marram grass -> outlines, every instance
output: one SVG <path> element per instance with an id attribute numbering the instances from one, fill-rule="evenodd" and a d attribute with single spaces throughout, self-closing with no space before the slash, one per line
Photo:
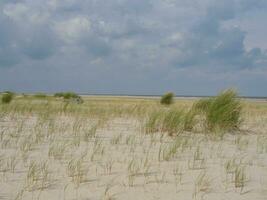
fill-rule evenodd
<path id="1" fill-rule="evenodd" d="M 194 131 L 196 126 L 200 124 L 204 124 L 202 131 L 216 134 L 219 133 L 224 133 L 228 131 L 233 131 L 238 130 L 242 121 L 241 117 L 242 107 L 241 101 L 237 98 L 237 94 L 234 90 L 230 89 L 219 93 L 218 96 L 206 99 L 202 99 L 196 102 L 191 108 L 187 109 L 180 108 L 172 106 L 172 107 L 165 109 L 158 109 L 148 114 L 146 122 L 145 127 L 147 133 L 158 132 L 165 132 L 169 135 L 175 135 L 180 133 L 184 131 Z"/>
<path id="2" fill-rule="evenodd" d="M 208 131 L 212 132 L 223 131 L 223 132 L 227 131 L 231 131 L 239 129 L 241 121 L 243 121 L 241 119 L 242 105 L 240 99 L 237 98 L 237 94 L 234 90 L 230 89 L 220 93 L 218 96 L 211 98 L 198 101 L 195 105 L 195 109 L 201 112 L 205 117 L 205 126 Z"/>
<path id="3" fill-rule="evenodd" d="M 212 133 L 232 131 L 239 129 L 241 121 L 241 115 L 242 107 L 241 102 L 237 97 L 236 91 L 231 90 L 227 90 L 214 97 L 200 100 L 193 104 L 189 102 L 185 103 L 182 101 L 176 101 L 168 107 L 160 105 L 157 100 L 137 99 L 128 99 L 124 100 L 117 98 L 110 99 L 100 98 L 85 98 L 84 104 L 77 104 L 69 102 L 64 102 L 57 98 L 50 96 L 44 99 L 32 97 L 16 96 L 11 104 L 0 104 L 0 112 L 13 115 L 18 114 L 28 114 L 42 116 L 48 119 L 53 115 L 82 116 L 86 118 L 91 118 L 110 119 L 116 117 L 127 117 L 136 118 L 139 120 L 144 122 L 144 126 L 146 133 L 164 132 L 170 135 L 175 135 L 185 131 L 196 132 L 207 132 Z"/>

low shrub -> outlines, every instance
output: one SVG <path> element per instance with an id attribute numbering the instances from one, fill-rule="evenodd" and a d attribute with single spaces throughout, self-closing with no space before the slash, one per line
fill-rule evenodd
<path id="1" fill-rule="evenodd" d="M 66 100 L 76 103 L 80 104 L 84 102 L 83 101 L 82 97 L 77 94 L 73 92 L 58 92 L 60 93 L 56 93 L 55 92 L 54 97 L 60 97 L 64 99 L 65 100 Z"/>
<path id="2" fill-rule="evenodd" d="M 7 92 L 3 93 L 3 94 L 1 98 L 1 102 L 5 104 L 6 104 L 10 103 L 13 99 L 14 95 L 14 93 L 10 92 Z"/>
<path id="3" fill-rule="evenodd" d="M 161 97 L 160 103 L 165 105 L 169 105 L 173 103 L 174 99 L 173 101 L 174 98 L 174 94 L 170 92 L 165 94 Z"/>
<path id="4" fill-rule="evenodd" d="M 59 93 L 55 93 L 54 96 L 57 97 L 63 97 L 64 99 L 68 99 L 77 98 L 80 96 L 73 92 L 61 92 Z"/>
<path id="5" fill-rule="evenodd" d="M 64 95 L 64 93 L 62 92 L 57 92 L 59 93 L 55 93 L 54 96 L 55 97 L 63 97 Z"/>
<path id="6" fill-rule="evenodd" d="M 76 93 L 68 92 L 66 93 L 64 93 L 63 98 L 66 99 L 78 98 L 79 97 Z"/>

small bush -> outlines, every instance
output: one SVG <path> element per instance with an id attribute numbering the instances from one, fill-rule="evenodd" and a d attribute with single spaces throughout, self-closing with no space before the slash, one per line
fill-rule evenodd
<path id="1" fill-rule="evenodd" d="M 64 93 L 62 92 L 57 92 L 59 93 L 55 93 L 54 96 L 55 97 L 63 97 L 64 95 Z"/>
<path id="2" fill-rule="evenodd" d="M 72 99 L 80 97 L 75 93 L 71 92 L 66 92 L 68 93 L 64 93 L 63 98 L 66 99 Z"/>
<path id="3" fill-rule="evenodd" d="M 61 97 L 65 99 L 68 99 L 77 98 L 80 96 L 73 92 L 59 92 L 61 93 L 56 93 L 55 92 L 54 97 Z"/>
<path id="4" fill-rule="evenodd" d="M 64 99 L 65 100 L 66 100 L 76 103 L 80 104 L 84 102 L 83 101 L 82 97 L 73 92 L 58 92 L 60 93 L 56 93 L 55 92 L 54 97 L 60 97 Z"/>
<path id="5" fill-rule="evenodd" d="M 14 96 L 14 94 L 10 92 L 7 92 L 3 94 L 1 99 L 2 103 L 7 104 L 11 102 Z"/>
<path id="6" fill-rule="evenodd" d="M 211 98 L 203 100 L 198 101 L 196 104 L 195 109 L 205 114 L 205 124 L 208 131 L 227 131 L 236 130 L 239 128 L 241 121 L 241 114 L 242 106 L 240 101 L 237 97 L 237 94 L 234 90 L 230 89 L 220 93 L 218 96 Z"/>
<path id="7" fill-rule="evenodd" d="M 160 103 L 165 105 L 169 105 L 173 103 L 174 95 L 174 94 L 170 92 L 168 93 L 167 93 L 161 97 Z"/>

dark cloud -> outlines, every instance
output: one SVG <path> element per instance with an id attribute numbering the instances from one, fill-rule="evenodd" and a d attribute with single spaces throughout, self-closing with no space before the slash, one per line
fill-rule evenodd
<path id="1" fill-rule="evenodd" d="M 30 31 L 32 32 L 26 31 L 23 36 L 22 38 L 21 36 L 20 42 L 21 50 L 25 55 L 34 60 L 41 60 L 49 57 L 54 54 L 57 50 L 60 44 L 54 33 L 47 27 L 39 27 L 32 30 Z"/>
<path id="2" fill-rule="evenodd" d="M 18 63 L 20 59 L 20 57 L 17 46 L 17 29 L 14 23 L 8 18 L 0 14 L 0 61 L 0 67 L 8 67 Z"/>
<path id="3" fill-rule="evenodd" d="M 246 50 L 244 43 L 245 41 L 246 33 L 237 27 L 223 28 L 221 25 L 224 21 L 232 19 L 238 14 L 238 5 L 236 1 L 232 0 L 227 0 L 212 4 L 207 9 L 206 15 L 203 16 L 186 35 L 185 39 L 178 48 L 182 48 L 182 56 L 178 57 L 175 63 L 177 67 L 190 67 L 194 66 L 207 67 L 211 66 L 215 68 L 218 67 L 224 70 L 233 70 L 252 67 L 261 67 L 266 66 L 267 62 L 265 53 L 261 51 L 261 49 Z"/>
<path id="4" fill-rule="evenodd" d="M 238 8 L 242 11 L 248 11 L 256 9 L 266 9 L 267 7 L 267 2 L 264 0 L 256 0 L 258 1 L 252 0 L 238 0 Z"/>
<path id="5" fill-rule="evenodd" d="M 35 0 L 10 1 L 2 0 L 0 4 L 0 70 L 12 69 L 17 73 L 21 70 L 28 71 L 20 82 L 25 81 L 30 73 L 37 77 L 45 75 L 47 80 L 52 80 L 56 70 L 58 75 L 56 80 L 64 85 L 75 71 L 78 82 L 74 84 L 78 88 L 83 84 L 88 85 L 86 76 L 96 85 L 102 85 L 97 82 L 101 77 L 117 81 L 113 84 L 107 81 L 108 85 L 116 87 L 122 86 L 121 81 L 130 80 L 128 87 L 134 90 L 135 80 L 141 85 L 150 82 L 147 90 L 157 84 L 155 80 L 159 80 L 163 76 L 160 84 L 167 86 L 173 74 L 181 73 L 186 77 L 185 73 L 194 74 L 195 78 L 200 80 L 203 73 L 221 73 L 225 72 L 240 73 L 245 70 L 258 71 L 266 71 L 267 63 L 266 49 L 254 45 L 251 49 L 246 46 L 247 35 L 251 34 L 242 27 L 234 25 L 239 21 L 254 13 L 267 8 L 267 2 L 263 0 L 211 0 L 195 1 L 169 0 L 108 0 L 49 0 L 45 1 Z M 186 79 L 178 75 L 181 81 Z M 40 73 L 42 69 L 47 73 Z M 3 85 L 11 82 L 2 82 Z M 128 84 L 123 84 L 126 89 Z M 160 90 L 165 90 L 162 85 Z M 173 81 L 173 85 L 179 82 Z M 261 22 L 265 20 L 261 18 Z"/>
<path id="6" fill-rule="evenodd" d="M 83 45 L 84 45 L 86 50 L 90 55 L 98 57 L 104 57 L 110 54 L 112 50 L 112 48 L 106 40 L 102 38 L 93 37 L 95 38 L 88 38 L 87 40 L 83 41 Z"/>
<path id="7" fill-rule="evenodd" d="M 9 67 L 14 65 L 18 63 L 19 63 L 20 59 L 20 55 L 17 50 L 16 48 L 12 47 L 6 47 L 4 48 L 0 48 L 0 68 L 3 67 Z"/>
<path id="8" fill-rule="evenodd" d="M 232 0 L 225 0 L 221 1 L 215 1 L 210 4 L 207 9 L 206 20 L 218 21 L 223 20 L 228 20 L 234 18 L 235 14 L 236 5 L 236 1 Z"/>

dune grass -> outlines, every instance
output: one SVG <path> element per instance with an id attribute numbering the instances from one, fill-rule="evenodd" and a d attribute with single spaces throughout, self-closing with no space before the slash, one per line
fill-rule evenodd
<path id="1" fill-rule="evenodd" d="M 224 131 L 231 131 L 238 130 L 242 121 L 241 116 L 242 108 L 242 104 L 235 91 L 231 89 L 229 89 L 218 94 L 218 96 L 211 98 L 205 99 L 198 101 L 195 105 L 195 109 L 197 110 L 205 116 L 205 126 L 207 130 L 211 132 Z"/>
<path id="2" fill-rule="evenodd" d="M 205 99 L 201 99 L 196 102 L 190 107 L 179 107 L 173 106 L 168 108 L 164 108 L 160 107 L 155 110 L 148 115 L 146 125 L 145 123 L 146 133 L 157 132 L 166 132 L 170 135 L 178 134 L 184 131 L 194 131 L 197 126 L 202 127 L 201 132 L 214 133 L 214 134 L 221 133 L 222 135 L 226 132 L 239 130 L 242 120 L 242 110 L 243 106 L 240 99 L 237 98 L 237 94 L 234 90 L 230 89 L 220 93 L 215 97 Z M 205 126 L 201 126 L 202 123 Z"/>
<path id="3" fill-rule="evenodd" d="M 159 99 L 104 97 L 84 97 L 84 104 L 79 104 L 68 102 L 67 107 L 63 99 L 50 96 L 43 98 L 16 95 L 11 104 L 0 104 L 0 147 L 1 151 L 0 160 L 0 185 L 3 191 L 8 188 L 4 194 L 11 200 L 17 196 L 21 199 L 47 199 L 56 194 L 64 199 L 101 199 L 101 197 L 116 197 L 123 199 L 134 194 L 134 198 L 142 199 L 144 195 L 156 194 L 165 199 L 190 199 L 194 198 L 200 199 L 205 195 L 214 195 L 213 191 L 218 191 L 218 195 L 239 199 L 253 192 L 254 197 L 262 197 L 258 191 L 265 189 L 266 181 L 261 185 L 256 183 L 255 190 L 251 187 L 259 176 L 266 177 L 265 169 L 267 164 L 262 159 L 266 154 L 266 136 L 251 134 L 231 134 L 231 132 L 218 140 L 210 140 L 213 129 L 208 129 L 208 113 L 214 113 L 222 104 L 224 108 L 233 107 L 232 101 L 240 101 L 235 98 L 227 98 L 224 93 L 220 96 L 199 101 L 204 103 L 200 103 L 196 100 L 175 100 L 171 106 L 160 105 Z M 244 119 L 244 123 L 238 123 L 238 129 L 245 125 L 248 131 L 260 127 L 261 131 L 266 131 L 267 107 L 266 102 L 241 102 L 244 108 L 240 112 L 240 118 Z M 229 112 L 222 119 L 235 119 L 231 114 L 230 109 L 225 109 L 219 113 Z M 212 123 L 219 124 L 223 123 L 218 119 Z M 224 131 L 237 130 L 235 126 Z"/>
<path id="4" fill-rule="evenodd" d="M 28 113 L 40 115 L 47 118 L 55 114 L 60 115 L 63 113 L 67 115 L 75 115 L 102 119 L 99 121 L 104 121 L 107 119 L 117 117 L 129 117 L 137 119 L 142 122 L 146 133 L 165 132 L 169 135 L 176 135 L 184 131 L 195 132 L 211 133 L 236 131 L 240 128 L 242 120 L 243 103 L 237 97 L 237 93 L 232 89 L 221 92 L 215 97 L 205 99 L 186 101 L 180 100 L 172 102 L 174 103 L 167 107 L 160 104 L 157 99 L 122 99 L 114 97 L 109 99 L 105 97 L 91 97 L 88 99 L 84 96 L 84 104 L 79 104 L 63 101 L 60 99 L 52 96 L 48 96 L 45 98 L 40 98 L 35 95 L 33 96 L 15 96 L 13 104 L 0 104 L 0 109 L 1 113 L 23 114 Z"/>

